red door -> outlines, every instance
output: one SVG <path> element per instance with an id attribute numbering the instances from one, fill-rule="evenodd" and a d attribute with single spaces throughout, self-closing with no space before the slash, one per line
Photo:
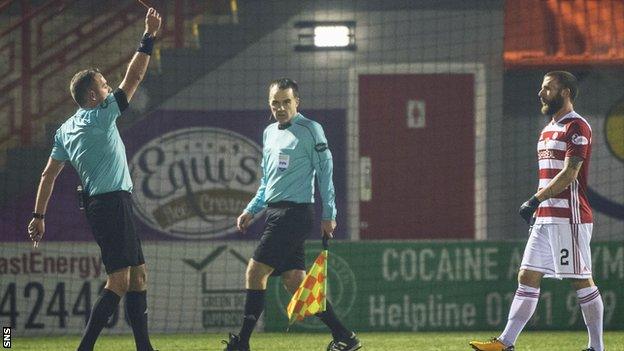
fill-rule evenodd
<path id="1" fill-rule="evenodd" d="M 360 239 L 430 239 L 475 238 L 475 157 L 474 76 L 470 74 L 372 74 L 359 76 L 359 116 L 360 154 L 363 167 L 362 185 L 370 184 L 370 191 L 362 190 L 360 206 Z M 370 161 L 370 174 L 365 170 Z"/>

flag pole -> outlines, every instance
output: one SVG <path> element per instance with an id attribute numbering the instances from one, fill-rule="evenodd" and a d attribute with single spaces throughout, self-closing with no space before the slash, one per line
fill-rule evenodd
<path id="1" fill-rule="evenodd" d="M 289 324 L 286 330 L 289 331 L 290 327 L 294 322 L 303 320 L 306 316 L 310 316 L 326 310 L 326 298 L 328 291 L 327 287 L 328 263 L 328 256 L 329 236 L 323 235 L 322 240 L 323 249 L 314 262 L 306 274 L 298 289 L 294 292 L 286 309 Z"/>

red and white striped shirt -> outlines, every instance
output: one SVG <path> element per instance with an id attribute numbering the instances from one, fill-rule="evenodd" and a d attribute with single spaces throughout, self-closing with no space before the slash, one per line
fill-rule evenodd
<path id="1" fill-rule="evenodd" d="M 542 202 L 536 212 L 536 224 L 569 223 L 575 224 L 582 223 L 593 223 L 592 211 L 586 195 L 590 154 L 591 154 L 591 128 L 587 121 L 573 110 L 557 122 L 552 121 L 542 130 L 537 147 L 539 166 L 539 183 L 538 190 L 543 188 L 563 169 L 565 157 L 577 156 L 584 160 L 577 177 L 565 190 L 556 196 Z"/>

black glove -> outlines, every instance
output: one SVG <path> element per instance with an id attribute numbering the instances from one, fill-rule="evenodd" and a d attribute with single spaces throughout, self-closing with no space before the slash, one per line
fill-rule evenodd
<path id="1" fill-rule="evenodd" d="M 528 223 L 526 224 L 531 224 L 531 221 L 533 217 L 533 215 L 535 211 L 538 207 L 540 203 L 540 201 L 534 196 L 532 196 L 532 197 L 521 205 L 519 209 L 519 215 Z"/>

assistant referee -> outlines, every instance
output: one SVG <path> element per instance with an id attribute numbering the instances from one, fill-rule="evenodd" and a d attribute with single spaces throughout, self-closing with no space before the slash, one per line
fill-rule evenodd
<path id="1" fill-rule="evenodd" d="M 322 223 L 322 235 L 332 237 L 336 224 L 335 192 L 332 179 L 333 169 L 332 156 L 323 129 L 320 124 L 305 117 L 297 111 L 299 101 L 298 84 L 290 78 L 281 78 L 271 82 L 269 86 L 269 103 L 273 116 L 277 121 L 266 128 L 263 135 L 262 179 L 257 193 L 237 220 L 238 229 L 244 232 L 256 214 L 266 207 L 266 224 L 258 246 L 248 264 L 246 275 L 246 297 L 243 322 L 239 335 L 230 334 L 225 351 L 248 351 L 250 336 L 264 308 L 265 294 L 268 276 L 281 275 L 284 286 L 292 295 L 305 278 L 305 263 L 304 242 L 311 234 L 314 218 L 314 187 L 315 175 L 318 180 L 323 206 Z M 333 338 L 327 349 L 333 351 L 351 351 L 359 349 L 361 345 L 355 334 L 344 326 L 337 317 L 328 300 L 326 311 L 316 314 L 331 330 Z"/>
<path id="2" fill-rule="evenodd" d="M 146 277 L 145 262 L 139 238 L 136 233 L 133 221 L 131 193 L 133 186 L 130 176 L 124 145 L 116 125 L 116 120 L 128 106 L 148 67 L 154 39 L 161 25 L 161 16 L 151 7 L 145 17 L 145 32 L 138 49 L 131 60 L 125 76 L 118 89 L 114 93 L 98 69 L 89 69 L 78 72 L 71 80 L 70 89 L 73 98 L 80 108 L 56 132 L 51 155 L 41 177 L 33 217 L 28 227 L 29 236 L 36 247 L 42 239 L 45 229 L 44 220 L 47 206 L 57 177 L 63 168 L 65 161 L 69 161 L 76 170 L 88 195 L 86 203 L 86 216 L 100 250 L 107 275 L 107 283 L 93 307 L 83 336 L 77 351 L 91 351 L 100 332 L 118 306 L 121 297 L 125 295 L 126 315 L 130 321 L 138 351 L 154 351 L 149 339 L 147 326 Z"/>

